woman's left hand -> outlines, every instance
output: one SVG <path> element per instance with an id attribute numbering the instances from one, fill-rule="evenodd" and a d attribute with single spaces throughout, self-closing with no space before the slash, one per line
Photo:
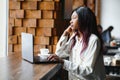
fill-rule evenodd
<path id="1" fill-rule="evenodd" d="M 50 54 L 50 55 L 47 59 L 50 61 L 58 61 L 62 63 L 64 63 L 64 60 L 60 58 L 55 54 Z"/>

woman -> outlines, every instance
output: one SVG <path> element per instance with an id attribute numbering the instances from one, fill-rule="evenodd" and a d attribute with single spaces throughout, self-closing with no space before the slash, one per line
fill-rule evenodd
<path id="1" fill-rule="evenodd" d="M 64 32 L 61 37 L 57 45 L 56 52 L 56 53 L 49 56 L 48 59 L 49 60 L 54 60 L 59 61 L 63 64 L 63 68 L 68 71 L 69 71 L 69 80 L 105 80 L 105 73 L 103 61 L 103 57 L 101 53 L 100 53 L 102 49 L 102 42 L 97 29 L 96 20 L 94 13 L 87 7 L 80 7 L 76 9 L 75 9 L 72 14 L 71 18 L 70 25 Z M 64 57 L 66 57 L 69 56 L 69 60 L 61 59 Z M 69 37 L 70 35 L 70 39 Z"/>

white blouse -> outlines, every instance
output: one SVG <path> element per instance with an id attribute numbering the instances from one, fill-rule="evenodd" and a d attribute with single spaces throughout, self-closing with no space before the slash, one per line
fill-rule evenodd
<path id="1" fill-rule="evenodd" d="M 73 50 L 70 50 L 71 44 L 71 38 L 75 35 L 73 34 L 68 41 L 68 36 L 63 36 L 63 34 L 57 44 L 56 52 L 56 56 L 57 55 L 62 58 L 67 57 L 69 57 L 69 60 L 64 60 L 64 63 L 63 68 L 68 71 L 69 71 L 69 80 L 105 80 L 105 71 L 103 61 L 103 56 L 104 55 L 100 54 L 100 41 L 96 35 L 92 34 L 91 35 L 89 39 L 88 45 L 86 49 L 81 53 L 82 48 L 83 48 L 82 44 L 82 40 L 78 40 L 78 37 L 77 36 L 75 37 L 76 41 L 76 43 L 72 49 Z"/>

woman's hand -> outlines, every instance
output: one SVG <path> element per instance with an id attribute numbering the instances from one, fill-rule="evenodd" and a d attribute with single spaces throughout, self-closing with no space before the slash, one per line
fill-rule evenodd
<path id="1" fill-rule="evenodd" d="M 50 61 L 59 61 L 60 63 L 64 63 L 64 60 L 60 58 L 55 54 L 50 54 L 50 55 L 47 59 Z"/>
<path id="2" fill-rule="evenodd" d="M 64 31 L 63 35 L 65 36 L 69 35 L 72 31 L 71 26 L 67 26 L 69 27 Z"/>

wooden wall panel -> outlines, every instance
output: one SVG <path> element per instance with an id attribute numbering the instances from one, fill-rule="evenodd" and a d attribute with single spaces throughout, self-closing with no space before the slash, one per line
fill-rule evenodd
<path id="1" fill-rule="evenodd" d="M 21 5 L 22 9 L 27 10 L 25 9 L 36 10 L 37 8 L 37 1 L 23 1 L 22 3 L 22 7 Z"/>
<path id="2" fill-rule="evenodd" d="M 37 28 L 36 31 L 36 35 L 39 36 L 52 36 L 52 34 L 51 30 L 52 32 L 51 28 Z"/>
<path id="3" fill-rule="evenodd" d="M 38 20 L 34 19 L 23 19 L 23 26 L 26 27 L 36 27 L 37 25 L 36 21 Z"/>
<path id="4" fill-rule="evenodd" d="M 20 9 L 20 2 L 14 1 L 9 1 L 9 9 Z"/>
<path id="5" fill-rule="evenodd" d="M 40 21 L 39 19 L 38 26 L 41 27 L 46 27 L 53 28 L 54 26 L 54 19 L 41 19 Z"/>
<path id="6" fill-rule="evenodd" d="M 52 19 L 53 17 L 53 11 L 46 10 L 42 11 L 43 13 L 42 17 L 44 18 L 42 19 Z"/>
<path id="7" fill-rule="evenodd" d="M 33 18 L 38 19 L 36 18 L 41 18 L 41 10 L 26 10 L 25 14 L 25 18 Z"/>
<path id="8" fill-rule="evenodd" d="M 21 33 L 24 32 L 30 33 L 33 34 L 34 38 L 34 51 L 35 53 L 39 52 L 39 49 L 42 48 L 47 48 L 47 46 L 51 45 L 51 47 L 50 51 L 53 52 L 52 49 L 53 49 L 52 45 L 54 45 L 50 42 L 51 37 L 57 36 L 55 32 L 55 25 L 54 12 L 56 12 L 55 8 L 55 4 L 58 4 L 59 2 L 59 0 L 10 0 L 9 3 L 9 53 L 12 53 L 21 52 Z M 53 41 L 51 42 L 55 43 L 58 41 Z"/>
<path id="9" fill-rule="evenodd" d="M 15 19 L 15 26 L 22 26 L 22 19 Z"/>
<path id="10" fill-rule="evenodd" d="M 55 9 L 54 2 L 53 1 L 49 1 L 47 2 L 41 2 L 39 8 L 39 9 L 44 10 L 54 10 Z"/>

